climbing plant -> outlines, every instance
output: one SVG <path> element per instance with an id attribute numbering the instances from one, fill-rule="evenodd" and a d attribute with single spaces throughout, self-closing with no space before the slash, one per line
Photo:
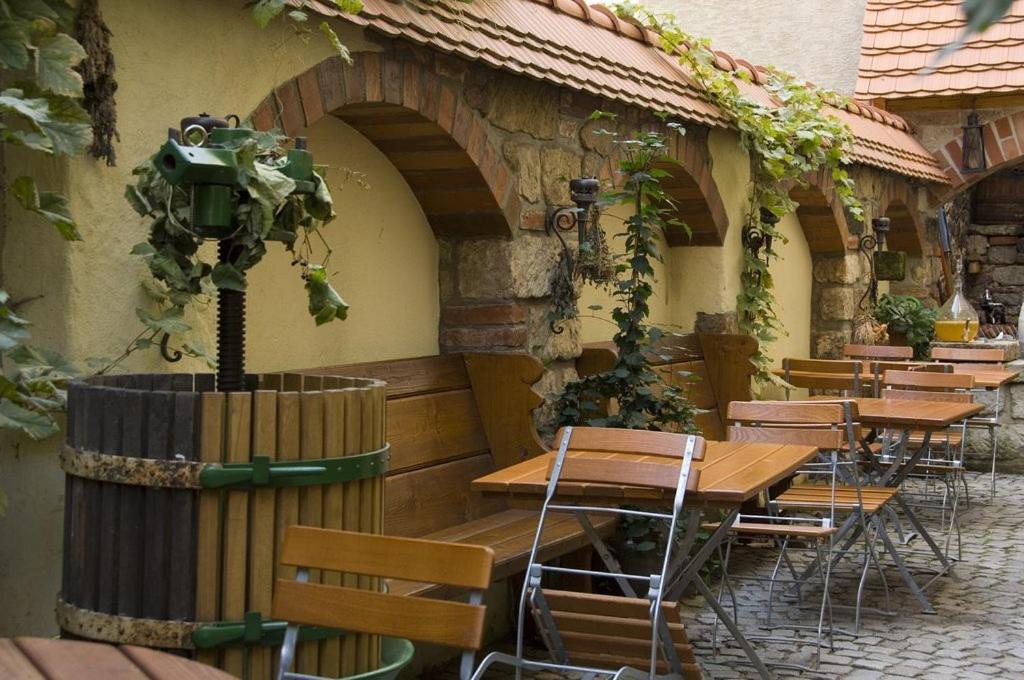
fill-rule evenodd
<path id="1" fill-rule="evenodd" d="M 66 0 L 5 0 L 0 6 L 0 75 L 5 83 L 0 94 L 0 141 L 6 148 L 19 147 L 48 156 L 69 156 L 82 153 L 92 142 L 89 114 L 78 104 L 82 96 L 82 79 L 74 68 L 86 55 L 80 44 L 69 35 L 74 17 L 72 7 Z M 74 367 L 57 353 L 31 345 L 30 323 L 21 308 L 37 295 L 18 300 L 0 287 L 0 429 L 16 430 L 36 440 L 48 437 L 59 430 L 53 414 L 64 409 L 66 380 L 75 374 Z M 21 207 L 52 225 L 63 240 L 81 240 L 79 229 L 69 211 L 67 200 L 60 194 L 40 188 L 31 174 L 15 177 L 8 186 L 6 176 L 1 179 L 6 191 Z M 33 225 L 13 223 L 0 229 L 20 228 L 31 229 Z"/>
<path id="2" fill-rule="evenodd" d="M 765 215 L 779 218 L 797 208 L 789 193 L 794 185 L 806 185 L 808 175 L 825 168 L 834 182 L 838 198 L 852 219 L 863 220 L 863 211 L 854 191 L 854 184 L 847 171 L 854 136 L 847 125 L 826 110 L 829 106 L 841 108 L 847 103 L 839 95 L 804 82 L 781 70 L 770 68 L 764 74 L 762 87 L 773 96 L 771 105 L 750 96 L 744 84 L 750 77 L 745 71 L 721 68 L 708 40 L 694 37 L 679 29 L 671 15 L 653 14 L 638 5 L 627 3 L 616 6 L 620 15 L 642 22 L 658 35 L 663 49 L 677 58 L 705 94 L 730 120 L 740 134 L 741 144 L 751 158 L 751 179 L 743 228 L 745 243 L 754 232 L 762 237 L 764 258 L 756 250 L 745 248 L 737 306 L 740 329 L 759 340 L 759 348 L 754 357 L 759 382 L 772 381 L 766 349 L 783 331 L 776 313 L 769 259 L 778 257 L 772 244 L 785 242 L 785 237 Z"/>
<path id="3" fill-rule="evenodd" d="M 618 277 L 611 285 L 617 305 L 611 313 L 618 330 L 613 339 L 618 351 L 615 364 L 610 370 L 584 377 L 567 385 L 558 402 L 560 424 L 641 429 L 680 429 L 687 432 L 694 431 L 694 410 L 679 388 L 665 384 L 663 378 L 651 368 L 649 354 L 662 337 L 661 330 L 648 324 L 650 312 L 649 300 L 653 293 L 654 262 L 663 261 L 657 240 L 669 228 L 689 230 L 671 216 L 677 208 L 660 183 L 670 172 L 655 166 L 668 161 L 666 136 L 649 131 L 627 139 L 614 140 L 620 151 L 619 171 L 623 179 L 622 186 L 604 197 L 601 203 L 630 206 L 632 213 L 624 222 L 624 230 L 619 236 L 624 239 L 625 255 L 614 264 Z M 682 134 L 680 126 L 670 123 L 669 128 Z M 613 401 L 616 408 L 607 408 Z"/>
<path id="4" fill-rule="evenodd" d="M 300 36 L 305 36 L 313 31 L 309 28 L 310 12 L 306 9 L 312 5 L 306 0 L 295 3 L 284 0 L 257 0 L 251 4 L 252 17 L 261 28 L 265 28 L 272 21 L 280 17 L 288 21 Z M 349 51 L 326 20 L 322 20 L 318 25 L 319 29 L 327 38 L 342 59 L 349 63 L 352 61 Z M 362 11 L 363 6 L 361 0 L 324 0 L 344 12 L 350 14 L 357 14 Z"/>

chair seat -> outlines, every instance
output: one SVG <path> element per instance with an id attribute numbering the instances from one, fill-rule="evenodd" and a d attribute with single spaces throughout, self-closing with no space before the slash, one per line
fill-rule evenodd
<path id="1" fill-rule="evenodd" d="M 838 485 L 835 489 L 835 507 L 842 509 L 853 509 L 861 506 L 865 513 L 874 514 L 894 498 L 898 490 L 890 487 L 861 487 L 861 495 L 862 503 L 858 501 L 857 488 L 853 486 Z M 800 484 L 793 486 L 773 501 L 781 508 L 828 509 L 832 506 L 832 486 Z"/>
<path id="2" fill-rule="evenodd" d="M 783 523 L 773 524 L 765 522 L 745 522 L 741 521 L 732 525 L 729 532 L 734 534 L 778 536 L 824 540 L 837 532 L 837 528 Z M 701 525 L 702 529 L 709 531 L 716 531 L 721 525 L 717 523 L 705 523 Z"/>
<path id="3" fill-rule="evenodd" d="M 948 445 L 952 447 L 959 447 L 963 441 L 963 434 L 959 431 L 953 431 L 949 432 L 933 432 L 929 441 L 931 446 L 943 446 Z M 908 439 L 908 444 L 912 446 L 920 446 L 924 440 L 924 432 L 912 432 Z"/>
<path id="4" fill-rule="evenodd" d="M 617 669 L 626 666 L 641 670 L 649 668 L 649 653 L 651 640 L 650 601 L 645 598 L 636 598 L 544 589 L 543 594 L 550 608 L 552 618 L 563 642 L 570 662 L 601 668 Z M 701 678 L 701 673 L 680 614 L 678 602 L 662 602 L 662 611 L 687 680 Z M 668 669 L 663 660 L 658 662 L 658 673 L 665 673 Z"/>
<path id="5" fill-rule="evenodd" d="M 510 509 L 419 537 L 430 540 L 488 546 L 495 551 L 493 578 L 497 581 L 523 571 L 526 567 L 540 515 L 536 510 Z M 548 518 L 539 551 L 539 560 L 544 561 L 553 559 L 590 545 L 590 541 L 574 516 L 568 513 L 551 513 Z M 405 595 L 439 594 L 439 586 L 403 581 L 388 581 L 390 592 Z M 616 525 L 616 517 L 602 514 L 589 516 L 591 523 L 600 535 L 606 538 L 613 533 Z M 444 597 L 458 595 L 445 592 Z"/>

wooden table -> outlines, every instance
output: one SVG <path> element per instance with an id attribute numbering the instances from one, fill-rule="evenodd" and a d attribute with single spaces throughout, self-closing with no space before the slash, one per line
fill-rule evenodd
<path id="1" fill-rule="evenodd" d="M 146 648 L 133 646 L 117 646 L 98 643 L 25 637 L 0 639 L 0 678 L 14 680 L 235 680 L 232 676 L 220 670 L 187 659 Z"/>
<path id="2" fill-rule="evenodd" d="M 969 374 L 975 376 L 975 387 L 990 390 L 997 389 L 1014 380 L 1020 372 L 1007 369 L 1001 367 L 975 364 L 954 364 L 954 373 Z"/>
<path id="3" fill-rule="evenodd" d="M 743 650 L 762 678 L 773 677 L 734 621 L 697 573 L 726 538 L 743 502 L 752 498 L 772 485 L 790 476 L 816 456 L 818 450 L 813 446 L 707 441 L 704 461 L 693 462 L 693 469 L 700 471 L 697 489 L 686 493 L 685 504 L 699 511 L 691 512 L 670 571 L 665 601 L 678 600 L 686 586 L 692 582 Z M 548 470 L 557 453 L 550 452 L 472 481 L 471 489 L 485 494 L 506 496 L 515 502 L 541 505 L 546 495 Z M 559 483 L 557 493 L 559 503 L 575 502 L 580 505 L 671 505 L 675 492 L 636 487 L 580 483 Z M 694 555 L 689 555 L 699 529 L 702 511 L 707 508 L 722 508 L 727 510 L 717 529 Z M 656 457 L 601 452 L 573 451 L 566 454 L 572 458 L 613 459 L 617 458 L 670 465 L 677 470 L 680 461 Z M 587 530 L 588 520 L 583 511 L 574 513 L 611 573 L 622 573 L 597 532 Z"/>
<path id="4" fill-rule="evenodd" d="M 788 477 L 816 455 L 817 449 L 809 446 L 707 441 L 705 460 L 694 462 L 693 469 L 701 471 L 697 490 L 686 495 L 686 506 L 737 507 L 770 486 Z M 548 470 L 557 452 L 550 452 L 473 480 L 470 489 L 489 495 L 501 495 L 519 501 L 541 504 L 545 495 Z M 613 487 L 595 484 L 563 483 L 559 485 L 559 498 L 574 497 L 590 502 L 642 504 L 660 504 L 671 503 L 674 492 L 634 487 Z M 622 454 L 571 451 L 566 456 L 605 459 L 622 457 Z M 667 464 L 678 468 L 678 462 L 650 456 L 627 456 L 631 460 Z"/>
<path id="5" fill-rule="evenodd" d="M 931 434 L 966 420 L 984 410 L 984 404 L 877 398 L 851 398 L 857 405 L 859 422 L 869 428 L 894 430 L 901 432 L 896 456 L 887 469 L 883 468 L 873 479 L 874 485 L 888 487 L 899 487 L 928 450 Z M 952 566 L 942 551 L 900 493 L 894 498 L 918 534 L 927 544 L 942 566 L 940 573 L 955 577 Z M 903 579 L 921 605 L 924 613 L 935 613 L 922 589 L 913 578 L 895 546 L 883 535 L 887 550 L 896 564 Z M 859 536 L 861 529 L 860 524 L 841 527 L 835 538 L 838 543 L 848 533 L 847 546 Z M 908 458 L 905 454 L 909 434 L 914 431 L 924 432 L 923 442 Z M 812 399 L 831 399 L 827 397 L 815 397 Z M 865 453 L 870 456 L 870 450 L 866 448 Z"/>
<path id="6" fill-rule="evenodd" d="M 859 414 L 858 419 L 864 426 L 904 430 L 909 429 L 932 432 L 941 430 L 984 411 L 984 404 L 927 401 L 862 397 L 848 399 L 856 402 Z M 835 397 L 813 397 L 813 399 L 835 400 Z"/>

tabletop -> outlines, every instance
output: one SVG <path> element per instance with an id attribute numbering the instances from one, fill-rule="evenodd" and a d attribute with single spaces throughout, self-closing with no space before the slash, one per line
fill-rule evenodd
<path id="1" fill-rule="evenodd" d="M 686 505 L 737 505 L 754 497 L 764 489 L 790 476 L 816 455 L 817 449 L 813 446 L 707 441 L 705 460 L 693 462 L 694 468 L 701 471 L 697 490 L 687 494 Z M 497 494 L 538 501 L 545 495 L 548 469 L 556 453 L 550 452 L 495 472 L 473 481 L 470 489 L 487 494 Z M 671 502 L 673 492 L 647 488 L 612 486 L 599 484 L 563 483 L 559 485 L 559 497 L 585 497 L 589 500 L 616 503 Z M 678 466 L 680 462 L 660 457 L 601 452 L 571 451 L 566 456 L 600 459 L 620 458 Z"/>
<path id="2" fill-rule="evenodd" d="M 982 364 L 954 364 L 954 373 L 961 373 L 975 375 L 975 388 L 995 389 L 1015 379 L 1021 372 L 1006 369 L 1000 366 L 993 366 Z"/>
<path id="3" fill-rule="evenodd" d="M 142 647 L 113 645 L 89 642 L 25 637 L 0 639 L 0 678 L 23 680 L 235 680 L 231 675 L 206 665 L 181 657 Z"/>
<path id="4" fill-rule="evenodd" d="M 849 398 L 857 404 L 860 422 L 864 425 L 876 427 L 886 427 L 921 430 L 941 430 L 981 412 L 985 409 L 985 404 L 927 401 L 883 398 Z M 834 397 L 816 397 L 822 399 L 837 399 Z"/>

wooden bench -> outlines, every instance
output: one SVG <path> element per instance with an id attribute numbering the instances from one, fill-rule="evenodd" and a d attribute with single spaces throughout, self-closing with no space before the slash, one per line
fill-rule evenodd
<path id="1" fill-rule="evenodd" d="M 694 406 L 700 410 L 695 421 L 705 438 L 724 441 L 728 404 L 733 401 L 749 401 L 751 397 L 750 381 L 756 370 L 750 358 L 757 351 L 757 342 L 749 336 L 734 334 L 691 334 L 667 336 L 647 358 L 668 383 L 683 389 Z M 579 374 L 583 376 L 612 369 L 616 358 L 616 348 L 612 342 L 586 344 L 576 363 Z M 680 372 L 692 373 L 696 380 L 685 378 Z"/>
<path id="2" fill-rule="evenodd" d="M 543 375 L 543 364 L 528 354 L 451 354 L 449 355 L 326 367 L 299 371 L 306 374 L 378 378 L 387 382 L 387 437 L 392 447 L 391 466 L 384 485 L 384 532 L 391 535 L 488 546 L 495 551 L 494 580 L 501 580 L 524 570 L 536 530 L 538 511 L 510 508 L 504 498 L 482 497 L 469 491 L 472 480 L 547 451 L 533 426 L 532 411 L 544 400 L 530 388 Z M 562 515 L 550 519 L 541 545 L 541 559 L 550 560 L 592 545 L 572 515 Z M 395 581 L 390 589 L 397 594 L 419 594 L 438 587 Z M 614 531 L 615 519 L 603 516 L 593 520 L 600 533 L 606 537 Z"/>

